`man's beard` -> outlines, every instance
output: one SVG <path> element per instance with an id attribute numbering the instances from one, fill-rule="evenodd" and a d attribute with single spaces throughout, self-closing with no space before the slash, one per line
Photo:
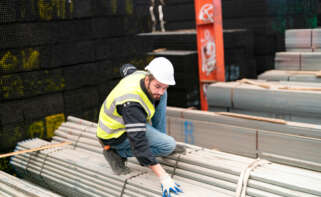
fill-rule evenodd
<path id="1" fill-rule="evenodd" d="M 154 100 L 160 100 L 161 96 L 162 95 L 157 94 L 153 94 L 152 96 Z"/>
<path id="2" fill-rule="evenodd" d="M 151 97 L 155 100 L 160 100 L 160 99 L 162 95 L 158 94 L 152 94 L 151 90 L 150 89 L 150 84 L 149 82 L 147 89 L 148 92 Z"/>
<path id="3" fill-rule="evenodd" d="M 158 94 L 152 94 L 152 93 L 148 87 L 147 91 L 148 89 L 148 92 L 153 99 L 156 100 L 160 100 L 160 99 L 162 95 Z"/>

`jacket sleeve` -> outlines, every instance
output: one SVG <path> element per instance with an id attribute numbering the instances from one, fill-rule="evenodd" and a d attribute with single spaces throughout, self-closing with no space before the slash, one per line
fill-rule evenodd
<path id="1" fill-rule="evenodd" d="M 126 76 L 131 74 L 137 70 L 137 68 L 133 65 L 128 63 L 123 65 L 122 65 L 120 69 L 120 75 L 122 78 L 126 77 Z"/>
<path id="2" fill-rule="evenodd" d="M 135 102 L 126 102 L 122 107 L 122 114 L 124 122 L 126 127 L 126 131 L 131 147 L 133 154 L 137 159 L 142 166 L 147 166 L 154 165 L 158 163 L 156 159 L 152 154 L 150 148 L 148 140 L 146 137 L 146 118 L 147 114 L 146 113 L 140 104 Z"/>

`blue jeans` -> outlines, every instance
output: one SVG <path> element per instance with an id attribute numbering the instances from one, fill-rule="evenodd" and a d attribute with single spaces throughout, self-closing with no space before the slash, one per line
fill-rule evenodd
<path id="1" fill-rule="evenodd" d="M 154 115 L 152 119 L 152 126 L 149 124 L 146 125 L 146 137 L 149 143 L 151 151 L 153 156 L 157 157 L 162 156 L 167 156 L 174 151 L 174 150 L 176 146 L 176 142 L 174 138 L 166 134 L 166 114 L 167 96 L 167 92 L 165 92 L 163 96 L 161 98 Z M 120 156 L 124 158 L 130 157 L 134 157 L 133 156 L 128 138 L 123 142 L 115 146 L 112 146 L 112 148 L 116 149 Z"/>

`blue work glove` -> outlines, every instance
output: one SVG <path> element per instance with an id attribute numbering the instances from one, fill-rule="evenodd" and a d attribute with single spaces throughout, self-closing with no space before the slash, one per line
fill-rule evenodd
<path id="1" fill-rule="evenodd" d="M 166 197 L 171 197 L 171 194 L 169 193 L 173 192 L 173 193 L 178 195 L 179 192 L 183 192 L 179 187 L 179 185 L 174 182 L 168 174 L 161 176 L 160 179 L 162 190 L 163 195 L 161 196 Z"/>

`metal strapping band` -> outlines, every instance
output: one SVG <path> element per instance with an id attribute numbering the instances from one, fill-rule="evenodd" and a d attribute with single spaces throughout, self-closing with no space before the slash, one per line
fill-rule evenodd
<path id="1" fill-rule="evenodd" d="M 124 193 L 128 179 L 127 178 L 124 182 L 121 192 L 120 197 L 121 197 L 125 194 Z"/>
<path id="2" fill-rule="evenodd" d="M 256 155 L 257 159 L 259 156 L 258 152 L 259 148 L 259 131 L 260 130 L 256 129 Z"/>
<path id="3" fill-rule="evenodd" d="M 29 165 L 31 158 L 34 154 L 32 153 L 31 152 L 27 162 L 25 169 L 25 173 L 28 174 L 29 174 L 30 177 L 31 175 L 28 169 L 29 167 Z"/>
<path id="4" fill-rule="evenodd" d="M 312 49 L 312 52 L 314 52 L 314 48 L 313 43 L 314 39 L 313 41 L 313 29 L 311 29 L 310 34 L 310 39 L 311 37 L 310 41 L 310 45 Z"/>
<path id="5" fill-rule="evenodd" d="M 83 134 L 83 132 L 85 132 L 87 128 L 91 127 L 89 126 L 87 126 L 83 129 L 82 129 L 77 139 L 74 143 L 73 149 L 76 149 L 78 143 Z"/>
<path id="6" fill-rule="evenodd" d="M 231 93 L 230 98 L 231 108 L 235 107 L 234 106 L 233 98 L 234 96 L 234 92 L 235 86 L 233 87 L 231 87 Z M 228 106 L 227 108 L 229 108 Z M 229 111 L 229 110 L 228 109 L 228 111 Z"/>
<path id="7" fill-rule="evenodd" d="M 175 177 L 173 176 L 176 175 L 176 170 L 178 166 L 178 161 L 179 163 L 180 159 L 181 154 L 180 153 L 177 157 L 177 159 L 175 163 L 173 171 L 171 175 L 171 178 Z"/>
<path id="8" fill-rule="evenodd" d="M 246 192 L 248 180 L 250 175 L 250 172 L 256 168 L 256 167 L 265 165 L 266 164 L 271 164 L 271 162 L 266 160 L 262 160 L 259 158 L 252 162 L 246 167 L 242 170 L 237 184 L 236 193 L 236 197 L 244 197 L 246 196 Z"/>
<path id="9" fill-rule="evenodd" d="M 232 87 L 231 88 L 231 92 L 230 101 L 231 105 L 230 109 L 233 109 L 234 107 L 234 95 L 235 89 L 241 86 L 242 86 L 242 82 L 240 81 L 239 81 Z M 227 107 L 227 111 L 230 111 L 229 108 L 230 107 Z"/>
<path id="10" fill-rule="evenodd" d="M 180 118 L 184 119 L 184 111 L 181 111 L 180 114 Z"/>
<path id="11" fill-rule="evenodd" d="M 45 180 L 42 175 L 43 170 L 48 157 L 48 155 L 52 152 L 47 151 L 49 152 L 47 153 L 43 162 L 41 166 L 41 168 L 39 174 L 40 177 L 42 181 L 46 184 L 49 189 L 51 189 L 50 186 Z"/>
<path id="12" fill-rule="evenodd" d="M 28 159 L 28 161 L 25 168 L 25 172 L 27 175 L 28 173 L 30 177 L 31 176 L 31 172 L 27 169 L 31 166 L 29 166 L 32 156 L 33 157 L 39 153 L 39 151 L 35 151 L 37 152 L 32 152 L 28 155 L 30 155 Z"/>
<path id="13" fill-rule="evenodd" d="M 147 174 L 147 172 L 144 172 L 140 173 L 136 175 L 130 177 L 126 179 L 125 179 L 121 192 L 120 197 L 123 197 L 126 187 L 128 180 L 129 180 L 136 177 L 146 174 Z"/>
<path id="14" fill-rule="evenodd" d="M 299 53 L 299 70 L 302 70 L 302 53 Z"/>
<path id="15" fill-rule="evenodd" d="M 42 181 L 46 184 L 49 189 L 52 189 L 50 186 L 45 180 L 42 175 L 43 170 L 46 162 L 49 156 L 49 154 L 63 150 L 63 149 L 64 148 L 60 147 L 56 149 L 52 149 L 50 152 L 49 149 L 46 155 L 45 154 L 45 159 L 43 160 L 39 174 L 40 177 Z"/>

